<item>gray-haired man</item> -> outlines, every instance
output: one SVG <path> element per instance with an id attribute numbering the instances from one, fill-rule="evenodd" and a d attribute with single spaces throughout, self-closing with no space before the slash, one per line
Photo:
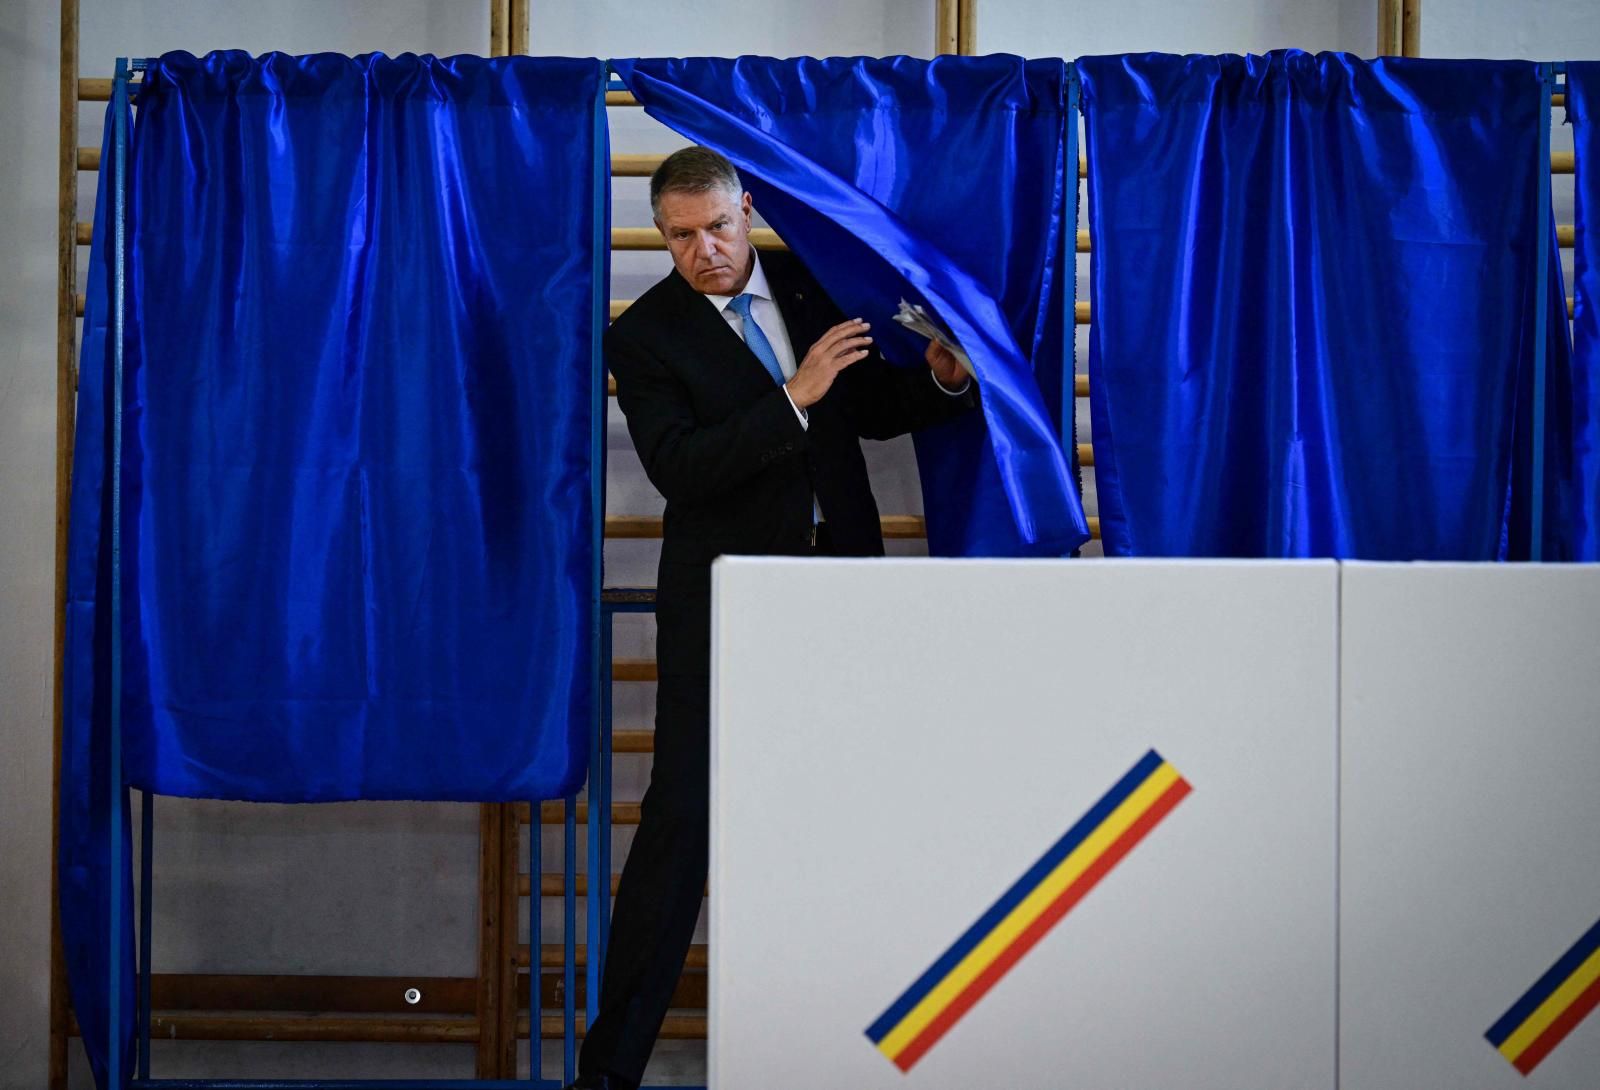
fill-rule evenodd
<path id="1" fill-rule="evenodd" d="M 844 317 L 798 260 L 783 251 L 758 255 L 749 242 L 752 202 L 730 162 L 708 148 L 690 147 L 669 156 L 651 179 L 653 217 L 671 252 L 675 269 L 617 318 L 606 335 L 606 355 L 635 446 L 648 476 L 667 501 L 657 596 L 658 682 L 654 764 L 637 831 L 617 894 L 597 1019 L 585 1039 L 576 1088 L 636 1088 L 675 991 L 699 914 L 707 868 L 710 564 L 719 554 L 882 556 L 884 542 L 858 439 L 885 439 L 950 419 L 975 404 L 965 373 L 953 354 L 930 343 L 926 369 L 890 367 L 874 350 L 867 321 Z"/>

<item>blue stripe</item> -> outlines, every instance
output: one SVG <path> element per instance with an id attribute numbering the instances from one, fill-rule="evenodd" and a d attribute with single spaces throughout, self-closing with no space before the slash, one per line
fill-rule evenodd
<path id="1" fill-rule="evenodd" d="M 1497 1049 L 1543 1003 L 1575 972 L 1580 965 L 1600 947 L 1600 919 L 1594 924 L 1484 1035 Z"/>
<path id="2" fill-rule="evenodd" d="M 1124 801 L 1165 762 L 1153 748 L 1076 823 L 897 1000 L 867 1029 L 866 1034 L 876 1045 L 914 1008 L 1024 899 Z"/>

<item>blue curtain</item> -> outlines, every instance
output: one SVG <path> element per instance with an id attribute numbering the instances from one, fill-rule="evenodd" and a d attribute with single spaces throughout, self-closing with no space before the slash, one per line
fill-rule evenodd
<path id="1" fill-rule="evenodd" d="M 583 779 L 593 700 L 593 434 L 605 405 L 591 395 L 603 316 L 593 299 L 605 277 L 605 188 L 590 165 L 606 156 L 601 63 L 594 60 L 244 55 L 167 55 L 148 70 L 138 103 L 129 174 L 123 553 L 125 783 L 168 795 L 299 802 L 345 799 L 527 800 L 566 795 Z M 102 183 L 86 319 L 71 526 L 62 847 L 62 905 L 76 1008 L 97 1071 L 104 1074 L 107 916 L 107 833 L 107 479 L 106 188 Z"/>
<path id="2" fill-rule="evenodd" d="M 130 866 L 114 873 L 109 860 L 114 807 L 122 817 L 121 858 L 132 859 L 127 789 L 118 789 L 113 803 L 109 734 L 111 614 L 110 480 L 111 420 L 108 408 L 112 365 L 110 311 L 112 270 L 106 256 L 111 218 L 111 173 L 115 105 L 106 114 L 86 288 L 71 487 L 63 684 L 63 716 L 59 784 L 58 888 L 61 935 L 76 1018 L 97 1085 L 105 1088 L 109 1041 L 110 898 L 114 883 L 120 883 L 124 906 L 134 903 Z M 132 920 L 115 937 L 125 971 L 117 982 L 123 1015 L 133 1012 Z M 132 1060 L 131 1022 L 124 1016 L 118 1028 L 124 1073 Z"/>
<path id="3" fill-rule="evenodd" d="M 1090 377 L 1096 478 L 1106 551 L 1112 555 L 1317 556 L 1386 559 L 1493 559 L 1526 555 L 1537 231 L 1538 117 L 1549 106 L 1532 62 L 1380 60 L 1287 51 L 1264 56 L 1131 56 L 1082 58 L 1093 260 Z M 1547 559 L 1567 548 L 1572 510 L 1559 456 L 1548 463 Z M 1549 340 L 1552 403 L 1568 380 L 1564 322 L 1556 322 Z M 1571 442 L 1554 414 L 1549 448 L 1561 453 Z M 1559 305 L 1559 267 L 1552 249 L 1552 304 Z"/>
<path id="4" fill-rule="evenodd" d="M 739 168 L 762 216 L 778 231 L 847 313 L 864 315 L 889 360 L 920 364 L 923 343 L 890 322 L 900 298 L 924 304 L 945 323 L 972 358 L 979 377 L 984 411 L 917 437 L 931 552 L 942 555 L 1062 555 L 1088 538 L 1071 460 L 1060 439 L 1061 382 L 1071 372 L 1075 163 L 1068 162 L 1067 68 L 1064 62 L 995 58 L 660 59 L 611 62 L 649 114 L 690 139 L 723 152 Z"/>
<path id="5" fill-rule="evenodd" d="M 1575 220 L 1573 356 L 1570 430 L 1572 438 L 1568 486 L 1572 500 L 1570 559 L 1600 562 L 1600 238 L 1594 229 L 1600 217 L 1600 62 L 1568 62 L 1566 76 L 1566 119 L 1572 128 L 1575 157 Z"/>

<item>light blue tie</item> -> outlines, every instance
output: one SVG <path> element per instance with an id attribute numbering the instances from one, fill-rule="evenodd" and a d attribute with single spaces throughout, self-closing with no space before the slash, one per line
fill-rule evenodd
<path id="1" fill-rule="evenodd" d="M 751 309 L 755 297 L 748 292 L 734 298 L 728 306 L 742 319 L 745 342 L 777 384 L 785 384 L 784 374 L 771 344 L 759 325 L 752 316 Z"/>

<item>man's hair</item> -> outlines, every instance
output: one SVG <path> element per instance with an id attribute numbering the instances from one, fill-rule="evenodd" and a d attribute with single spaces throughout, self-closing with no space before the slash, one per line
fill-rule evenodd
<path id="1" fill-rule="evenodd" d="M 704 193 L 719 189 L 730 193 L 736 198 L 742 194 L 743 187 L 737 171 L 730 161 L 714 150 L 703 146 L 689 146 L 669 155 L 651 176 L 650 197 L 653 216 L 659 217 L 659 203 L 662 195 L 669 192 L 692 193 Z"/>

